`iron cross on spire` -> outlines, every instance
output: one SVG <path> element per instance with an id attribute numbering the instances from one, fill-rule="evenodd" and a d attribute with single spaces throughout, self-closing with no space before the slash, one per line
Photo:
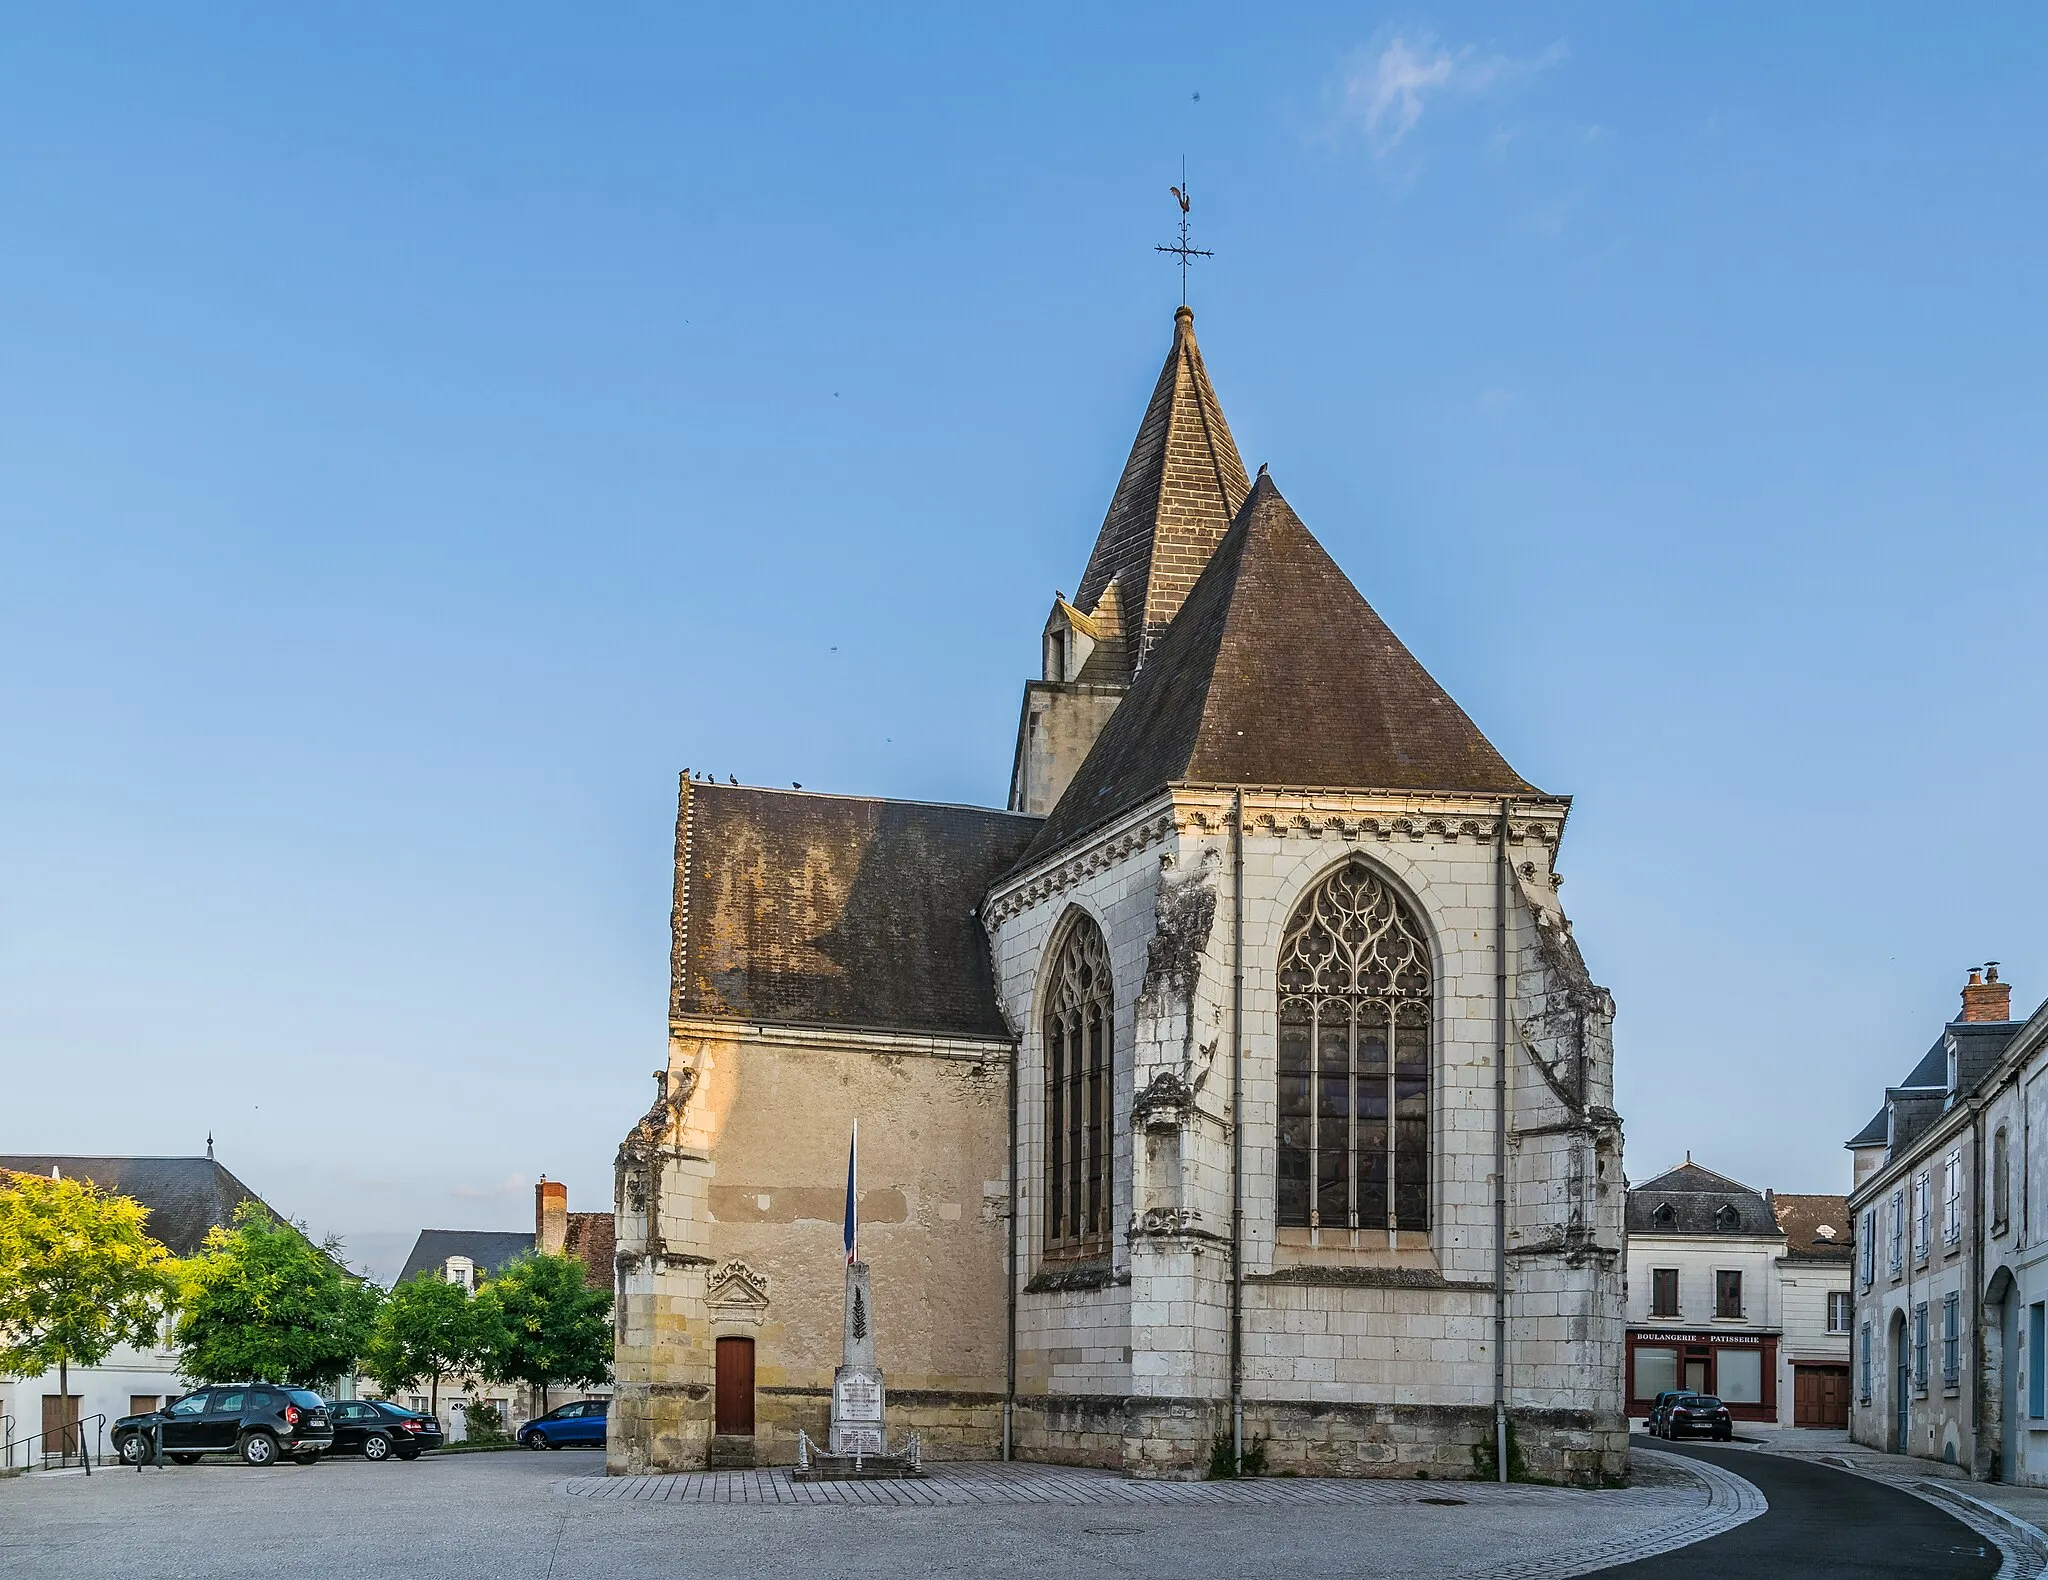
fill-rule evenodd
<path id="1" fill-rule="evenodd" d="M 1214 257 L 1213 251 L 1192 246 L 1190 241 L 1189 220 L 1190 199 L 1183 160 L 1183 175 L 1181 185 L 1169 188 L 1180 208 L 1178 244 L 1155 246 L 1156 251 L 1177 256 L 1181 277 L 1181 306 L 1187 305 L 1187 272 L 1193 259 Z"/>

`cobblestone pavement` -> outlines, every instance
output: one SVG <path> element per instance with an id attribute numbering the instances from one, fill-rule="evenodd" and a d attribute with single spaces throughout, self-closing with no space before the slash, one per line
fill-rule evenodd
<path id="1" fill-rule="evenodd" d="M 1754 1486 L 1724 1469 L 1646 1450 L 1636 1488 L 1602 1492 L 1488 1483 L 1274 1478 L 1243 1482 L 1134 1481 L 1112 1473 L 1032 1464 L 935 1464 L 922 1481 L 795 1482 L 786 1469 L 575 1478 L 561 1484 L 563 1494 L 611 1503 L 809 1507 L 849 1505 L 891 1509 L 1023 1506 L 1233 1513 L 1244 1519 L 1286 1519 L 1294 1510 L 1474 1508 L 1497 1539 L 1510 1537 L 1515 1556 L 1449 1569 L 1425 1560 L 1398 1572 L 1457 1575 L 1473 1580 L 1551 1580 L 1657 1555 L 1716 1535 L 1763 1513 L 1767 1503 Z M 1565 1518 L 1561 1529 L 1547 1542 L 1540 1515 Z"/>
<path id="2" fill-rule="evenodd" d="M 606 1479 L 596 1452 L 430 1455 L 413 1465 L 336 1462 L 255 1470 L 232 1463 L 0 1481 L 0 1574 L 62 1580 L 274 1580 L 279 1573 L 428 1576 L 436 1580 L 617 1580 L 645 1575 L 897 1579 L 907 1575 L 1039 1580 L 1056 1569 L 1064 1580 L 1364 1580 L 1550 1580 L 1705 1537 L 1751 1516 L 1762 1503 L 1738 1476 L 1672 1467 L 1669 1456 L 1646 1451 L 1639 1486 L 1604 1492 L 1464 1483 L 1271 1480 L 1240 1484 L 1130 1482 L 1117 1475 L 1037 1466 L 943 1466 L 925 1483 L 793 1484 L 774 1472 Z"/>

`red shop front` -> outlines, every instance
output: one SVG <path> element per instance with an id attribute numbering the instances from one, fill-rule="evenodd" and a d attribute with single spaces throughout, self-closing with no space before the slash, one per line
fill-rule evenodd
<path id="1" fill-rule="evenodd" d="M 1773 1421 L 1777 1418 L 1776 1383 L 1776 1350 L 1781 1336 L 1775 1332 L 1629 1328 L 1626 1337 L 1626 1390 L 1629 1415 L 1647 1416 L 1659 1391 L 1682 1388 L 1720 1397 L 1736 1420 Z"/>

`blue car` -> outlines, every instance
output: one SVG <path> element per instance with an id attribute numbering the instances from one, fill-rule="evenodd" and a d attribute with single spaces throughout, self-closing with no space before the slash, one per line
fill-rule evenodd
<path id="1" fill-rule="evenodd" d="M 517 1437 L 520 1444 L 535 1451 L 568 1446 L 604 1446 L 606 1439 L 606 1418 L 609 1400 L 593 1399 L 560 1406 L 518 1428 Z"/>

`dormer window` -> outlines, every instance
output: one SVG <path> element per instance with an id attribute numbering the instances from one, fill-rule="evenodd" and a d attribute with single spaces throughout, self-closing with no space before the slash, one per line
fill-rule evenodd
<path id="1" fill-rule="evenodd" d="M 444 1267 L 444 1275 L 447 1282 L 461 1285 L 466 1292 L 475 1293 L 475 1265 L 472 1259 L 458 1255 L 447 1258 Z"/>
<path id="2" fill-rule="evenodd" d="M 1669 1202 L 1660 1204 L 1653 1210 L 1652 1219 L 1655 1226 L 1661 1229 L 1668 1229 L 1675 1226 L 1676 1218 L 1675 1210 Z"/>
<path id="3" fill-rule="evenodd" d="M 1730 1204 L 1724 1203 L 1715 1210 L 1715 1226 L 1725 1232 L 1732 1232 L 1740 1227 L 1740 1215 L 1736 1208 Z"/>

